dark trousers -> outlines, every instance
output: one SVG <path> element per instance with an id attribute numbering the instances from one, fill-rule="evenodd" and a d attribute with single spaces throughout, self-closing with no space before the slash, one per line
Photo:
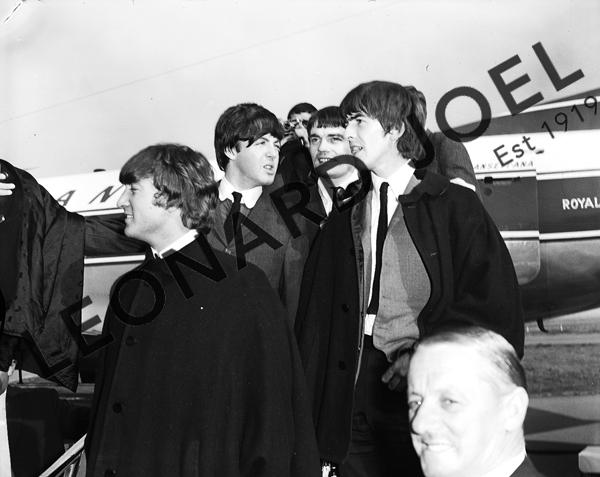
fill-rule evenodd
<path id="1" fill-rule="evenodd" d="M 401 391 L 391 391 L 380 379 L 390 365 L 384 353 L 374 348 L 371 336 L 365 336 L 361 365 L 355 391 L 352 424 L 352 433 L 349 454 L 340 469 L 340 477 L 423 477 L 418 458 L 413 448 L 410 435 L 406 394 L 406 381 Z"/>

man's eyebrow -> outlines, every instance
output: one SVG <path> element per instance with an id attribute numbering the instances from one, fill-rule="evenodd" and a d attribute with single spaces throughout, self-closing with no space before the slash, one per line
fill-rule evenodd
<path id="1" fill-rule="evenodd" d="M 355 112 L 353 112 L 346 115 L 346 119 L 349 120 L 351 120 L 363 115 L 363 113 L 359 111 Z"/>
<path id="2" fill-rule="evenodd" d="M 331 138 L 344 138 L 344 134 L 340 133 L 330 133 L 326 135 L 328 136 L 326 137 Z"/>

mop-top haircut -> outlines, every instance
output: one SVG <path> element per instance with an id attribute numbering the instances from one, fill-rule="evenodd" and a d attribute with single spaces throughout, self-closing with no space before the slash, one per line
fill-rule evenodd
<path id="1" fill-rule="evenodd" d="M 359 114 L 363 114 L 371 118 L 378 120 L 385 132 L 388 133 L 393 129 L 404 132 L 397 142 L 397 149 L 404 158 L 415 162 L 421 160 L 425 157 L 425 150 L 408 119 L 411 114 L 423 129 L 424 127 L 424 118 L 416 112 L 417 97 L 400 84 L 383 81 L 374 81 L 358 85 L 347 94 L 341 102 L 340 108 L 344 116 L 349 119 Z"/>
<path id="2" fill-rule="evenodd" d="M 281 141 L 284 134 L 283 128 L 276 116 L 271 112 L 265 108 L 255 103 L 241 103 L 227 109 L 220 117 L 215 128 L 214 145 L 217 162 L 221 170 L 225 171 L 229 159 L 225 152 L 228 149 L 233 149 L 240 150 L 240 141 L 248 141 L 248 146 L 251 146 L 256 140 L 265 135 L 270 134 Z"/>
<path id="3" fill-rule="evenodd" d="M 175 207 L 180 209 L 182 221 L 187 228 L 200 230 L 205 233 L 211 228 L 213 221 L 213 214 L 217 204 L 217 194 L 218 186 L 214 179 L 212 167 L 206 158 L 200 153 L 186 146 L 175 144 L 159 144 L 144 148 L 129 159 L 121 169 L 119 177 L 120 182 L 127 185 L 132 184 L 146 178 L 151 178 L 154 186 L 159 192 L 155 196 L 155 205 L 165 208 Z"/>

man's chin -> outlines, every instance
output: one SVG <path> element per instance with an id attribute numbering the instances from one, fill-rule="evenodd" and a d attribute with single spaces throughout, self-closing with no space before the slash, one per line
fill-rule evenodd
<path id="1" fill-rule="evenodd" d="M 130 225 L 126 225 L 126 226 L 123 232 L 125 236 L 129 237 L 130 238 L 139 239 L 139 238 L 136 233 L 135 228 Z"/>
<path id="2" fill-rule="evenodd" d="M 266 177 L 262 179 L 259 185 L 263 187 L 269 186 L 272 185 L 275 179 L 275 174 L 267 176 Z"/>
<path id="3" fill-rule="evenodd" d="M 445 456 L 437 454 L 435 455 L 424 455 L 422 452 L 420 461 L 425 477 L 453 477 L 461 474 L 453 471 L 454 466 L 449 461 L 449 456 Z"/>

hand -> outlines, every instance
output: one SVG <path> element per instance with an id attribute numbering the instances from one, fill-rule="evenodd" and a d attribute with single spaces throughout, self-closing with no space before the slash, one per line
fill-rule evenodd
<path id="1" fill-rule="evenodd" d="M 294 130 L 295 135 L 299 138 L 302 143 L 303 146 L 308 147 L 309 143 L 308 138 L 308 133 L 306 128 L 302 126 L 297 126 Z"/>
<path id="2" fill-rule="evenodd" d="M 280 141 L 280 146 L 282 146 L 286 143 L 297 138 L 293 131 L 291 131 L 286 133 L 285 133 L 283 137 Z"/>
<path id="3" fill-rule="evenodd" d="M 386 383 L 389 389 L 395 391 L 401 391 L 406 385 L 406 378 L 414 342 L 407 343 L 396 352 L 396 357 L 390 366 L 382 376 L 382 382 Z"/>
<path id="4" fill-rule="evenodd" d="M 4 174 L 0 172 L 0 196 L 8 196 L 12 194 L 12 189 L 16 188 L 15 187 L 14 183 L 10 183 L 2 182 L 8 177 Z"/>

